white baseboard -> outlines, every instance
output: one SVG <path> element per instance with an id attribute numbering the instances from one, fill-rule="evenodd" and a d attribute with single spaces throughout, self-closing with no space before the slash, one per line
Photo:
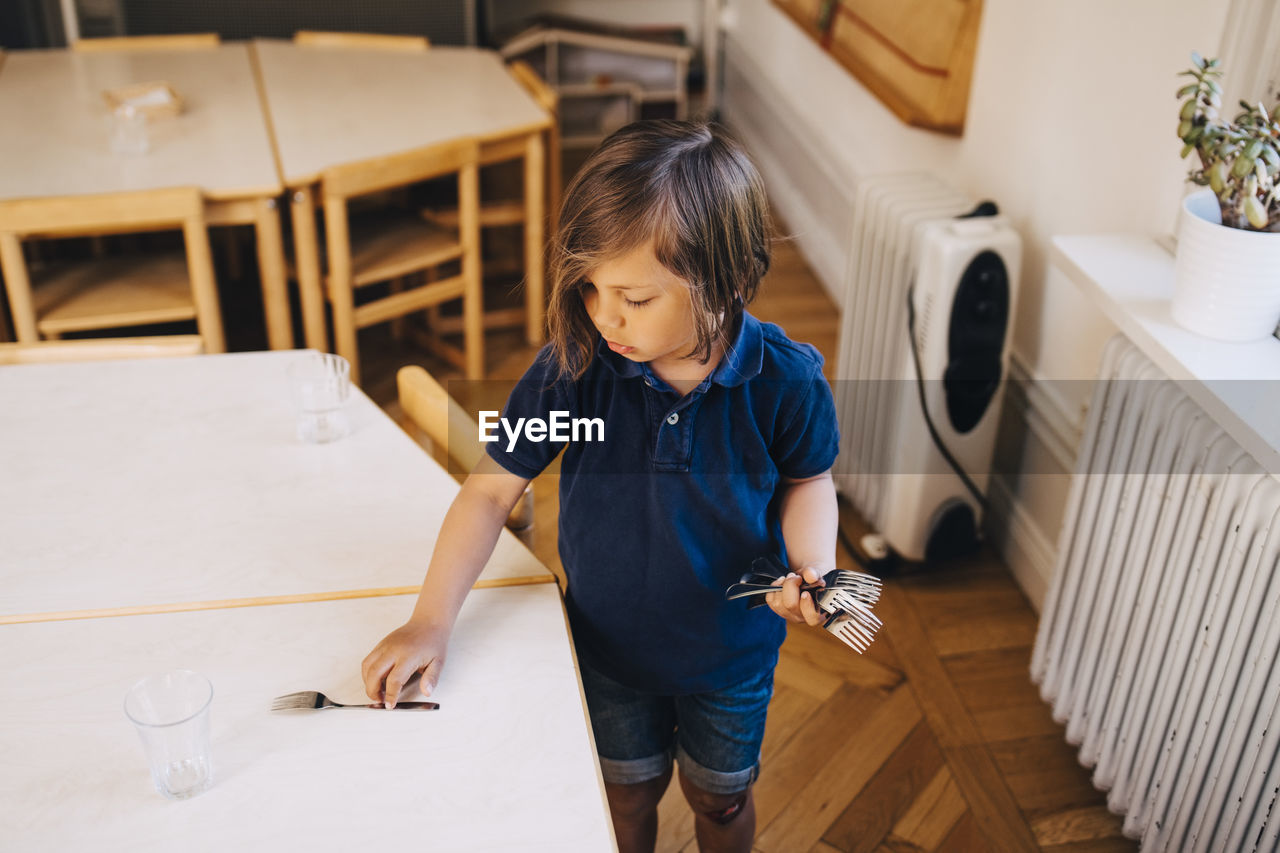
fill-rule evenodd
<path id="1" fill-rule="evenodd" d="M 1041 506 L 1052 502 L 1027 500 L 1026 490 L 1051 488 L 1047 479 L 1032 476 L 1012 479 L 998 474 L 990 479 L 989 495 L 991 512 L 987 524 L 992 542 L 1037 611 L 1041 608 L 1056 566 L 1058 533 L 1063 518 L 1046 518 L 1043 509 L 1038 515 L 1030 509 L 1033 503 Z M 1033 454 L 1036 459 L 1051 459 L 1059 468 L 1051 474 L 1067 477 L 1072 474 L 1083 428 L 1084 413 L 1075 411 L 1052 384 L 1037 378 L 1021 356 L 1014 352 L 1010 359 L 1010 384 L 1004 397 L 1006 410 L 1025 427 L 1025 441 L 1037 443 L 1044 452 Z"/>
<path id="2" fill-rule="evenodd" d="M 1039 379 L 1024 357 L 1015 350 L 1010 353 L 1009 379 L 1018 393 L 1006 395 L 1006 399 L 1020 412 L 1030 431 L 1045 447 L 1062 468 L 1063 474 L 1074 471 L 1076 452 L 1081 439 L 1086 414 L 1084 410 L 1076 411 L 1052 383 Z"/>
<path id="3" fill-rule="evenodd" d="M 1007 481 L 1001 476 L 990 478 L 988 494 L 991 513 L 987 521 L 988 532 L 992 542 L 1035 609 L 1040 612 L 1055 567 L 1056 555 L 1055 545 L 1017 499 Z"/>

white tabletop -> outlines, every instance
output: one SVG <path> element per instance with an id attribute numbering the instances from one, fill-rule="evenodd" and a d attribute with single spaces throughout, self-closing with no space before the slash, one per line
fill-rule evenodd
<path id="1" fill-rule="evenodd" d="M 458 487 L 455 480 L 360 391 L 353 388 L 347 407 L 353 434 L 328 445 L 309 445 L 297 441 L 285 370 L 298 351 L 0 368 L 0 622 L 11 616 L 369 590 L 418 588 L 444 514 Z M 530 577 L 549 580 L 552 574 L 511 534 L 504 530 L 480 583 Z"/>
<path id="2" fill-rule="evenodd" d="M 485 850 L 606 851 L 614 847 L 557 589 L 553 584 L 472 591 L 462 610 L 435 698 L 442 708 L 429 712 L 368 710 L 270 713 L 271 697 L 296 690 L 318 689 L 340 701 L 363 701 L 358 664 L 373 643 L 407 616 L 413 604 L 409 596 L 0 626 L 0 656 L 7 664 L 0 690 L 0 847 L 16 850 L 96 850 L 109 851 L 350 850 L 383 847 L 456 851 Z M 211 714 L 213 786 L 189 801 L 167 801 L 153 790 L 140 744 L 122 710 L 124 693 L 138 677 L 173 668 L 190 668 L 206 674 L 215 686 Z"/>
<path id="3" fill-rule="evenodd" d="M 444 141 L 470 137 L 483 141 L 549 126 L 550 119 L 507 72 L 497 53 L 475 48 L 435 46 L 422 53 L 300 46 L 288 42 L 260 40 L 254 42 L 286 185 L 295 186 L 316 181 L 323 169 L 342 163 L 391 154 Z"/>
<path id="4" fill-rule="evenodd" d="M 211 50 L 79 53 L 66 50 L 17 51 L 6 55 L 0 83 L 0 199 L 114 192 L 176 186 L 199 186 L 214 200 L 279 194 L 280 190 L 271 144 L 246 44 L 227 44 Z M 149 123 L 150 151 L 140 155 L 113 154 L 109 145 L 109 116 L 103 90 L 153 81 L 166 81 L 186 99 L 183 113 Z"/>

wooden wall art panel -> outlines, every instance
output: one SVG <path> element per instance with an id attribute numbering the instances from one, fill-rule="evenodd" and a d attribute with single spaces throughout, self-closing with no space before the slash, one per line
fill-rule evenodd
<path id="1" fill-rule="evenodd" d="M 983 0 L 771 0 L 780 9 L 876 95 L 905 123 L 951 134 L 962 134 Z"/>

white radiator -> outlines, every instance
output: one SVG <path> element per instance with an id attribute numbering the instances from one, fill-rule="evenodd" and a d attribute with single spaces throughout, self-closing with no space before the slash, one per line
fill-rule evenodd
<path id="1" fill-rule="evenodd" d="M 985 489 L 991 463 L 1008 353 L 1008 326 L 1020 261 L 1019 238 L 1000 216 L 956 219 L 973 208 L 973 202 L 927 174 L 871 176 L 860 183 L 855 206 L 837 370 L 836 392 L 842 439 L 834 474 L 839 489 L 898 554 L 913 561 L 945 555 L 975 538 L 981 514 L 980 504 L 936 447 L 923 415 L 908 329 L 908 294 L 914 283 L 915 328 L 928 411 L 941 440 L 979 491 Z"/>
<path id="2" fill-rule="evenodd" d="M 1093 396 L 1059 544 L 1056 569 L 1044 606 L 1030 671 L 1085 766 L 1094 768 L 1094 785 L 1107 792 L 1110 809 L 1125 816 L 1125 832 L 1153 851 L 1274 851 L 1280 846 L 1280 672 L 1280 480 L 1266 472 L 1123 336 L 1108 344 Z"/>

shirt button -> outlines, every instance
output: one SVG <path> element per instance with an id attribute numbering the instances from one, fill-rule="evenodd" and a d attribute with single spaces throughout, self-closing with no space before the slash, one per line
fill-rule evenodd
<path id="1" fill-rule="evenodd" d="M 666 420 L 668 424 L 673 425 L 677 424 L 679 417 L 679 413 L 673 413 L 668 416 Z"/>

